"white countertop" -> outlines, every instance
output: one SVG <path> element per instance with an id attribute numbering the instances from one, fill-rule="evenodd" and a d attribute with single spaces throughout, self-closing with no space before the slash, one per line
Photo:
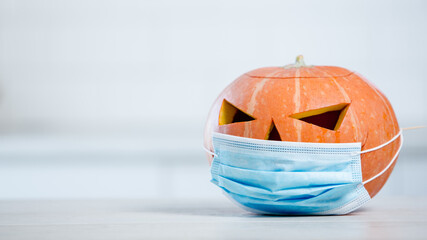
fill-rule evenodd
<path id="1" fill-rule="evenodd" d="M 124 200 L 51 200 L 0 201 L 0 239 L 47 239 L 151 239 L 427 239 L 427 198 L 395 197 L 381 197 L 373 200 L 361 209 L 349 215 L 341 216 L 287 217 L 276 217 L 251 214 L 238 208 L 226 200 L 182 200 L 176 201 L 155 199 L 147 200 L 138 199 Z"/>
<path id="2" fill-rule="evenodd" d="M 360 210 L 345 216 L 307 217 L 277 217 L 254 215 L 235 206 L 225 198 L 217 187 L 210 183 L 209 167 L 203 152 L 194 144 L 187 143 L 167 150 L 155 149 L 151 151 L 139 149 L 137 140 L 124 138 L 101 142 L 91 139 L 83 141 L 56 139 L 35 139 L 26 138 L 3 138 L 0 145 L 4 147 L 0 151 L 0 240 L 19 240 L 24 239 L 37 240 L 98 239 L 102 240 L 115 239 L 427 239 L 427 163 L 425 151 L 415 152 L 405 147 L 389 180 L 380 194 Z"/>

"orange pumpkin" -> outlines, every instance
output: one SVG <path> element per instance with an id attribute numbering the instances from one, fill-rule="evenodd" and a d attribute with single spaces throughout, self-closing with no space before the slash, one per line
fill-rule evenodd
<path id="1" fill-rule="evenodd" d="M 386 142 L 398 134 L 400 129 L 392 107 L 385 95 L 366 79 L 359 74 L 340 67 L 326 66 L 308 66 L 304 64 L 302 56 L 298 56 L 296 63 L 282 67 L 269 67 L 257 69 L 244 74 L 231 83 L 219 96 L 214 103 L 210 111 L 205 129 L 205 145 L 213 152 L 212 141 L 212 132 L 218 132 L 242 137 L 271 140 L 302 142 L 333 143 L 339 143 L 362 142 L 362 150 L 373 148 Z M 373 152 L 362 154 L 361 159 L 363 180 L 367 180 L 383 170 L 390 162 L 398 149 L 401 141 L 400 138 L 386 146 Z M 375 196 L 386 182 L 394 166 L 394 163 L 384 174 L 365 185 L 371 197 Z M 213 157 L 209 156 L 210 163 Z"/>

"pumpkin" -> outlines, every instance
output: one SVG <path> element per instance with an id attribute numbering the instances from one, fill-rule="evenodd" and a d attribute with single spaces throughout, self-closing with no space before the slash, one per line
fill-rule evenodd
<path id="1" fill-rule="evenodd" d="M 373 148 L 382 144 L 393 138 L 400 130 L 394 111 L 389 101 L 381 91 L 365 78 L 359 74 L 341 67 L 327 66 L 305 66 L 302 56 L 298 56 L 295 64 L 287 65 L 283 67 L 267 67 L 254 70 L 244 74 L 234 81 L 222 91 L 211 108 L 205 128 L 205 146 L 213 152 L 212 139 L 212 133 L 216 132 L 243 137 L 276 141 L 310 142 L 321 143 L 341 143 L 362 142 L 362 150 Z M 390 162 L 398 150 L 401 140 L 399 138 L 381 149 L 366 153 L 361 155 L 362 173 L 363 180 L 369 179 L 384 169 Z M 383 175 L 364 185 L 371 197 L 375 196 L 386 182 L 394 166 L 395 162 Z M 209 155 L 209 162 L 213 157 Z"/>

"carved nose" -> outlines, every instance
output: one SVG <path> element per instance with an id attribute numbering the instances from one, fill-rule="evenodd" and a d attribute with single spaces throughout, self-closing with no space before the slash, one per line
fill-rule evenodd
<path id="1" fill-rule="evenodd" d="M 279 133 L 275 125 L 273 120 L 272 120 L 269 130 L 266 136 L 266 140 L 282 141 Z"/>

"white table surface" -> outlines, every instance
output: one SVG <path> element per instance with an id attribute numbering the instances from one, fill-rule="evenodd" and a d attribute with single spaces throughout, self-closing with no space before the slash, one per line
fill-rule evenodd
<path id="1" fill-rule="evenodd" d="M 0 201 L 0 239 L 138 239 L 427 239 L 427 197 L 377 197 L 361 209 L 351 214 L 343 216 L 289 217 L 277 217 L 252 214 L 238 208 L 226 200 L 222 201 L 218 200 L 146 200 L 139 199 L 127 200 L 40 200 Z"/>
<path id="2" fill-rule="evenodd" d="M 409 148 L 404 148 L 391 177 L 380 194 L 360 210 L 345 216 L 303 217 L 276 217 L 251 214 L 235 206 L 221 194 L 219 188 L 210 183 L 209 167 L 202 151 L 140 151 L 135 139 L 120 139 L 109 142 L 102 139 L 58 138 L 0 137 L 0 214 L 0 240 L 30 239 L 35 240 L 100 239 L 104 240 L 113 239 L 427 239 L 427 155 L 425 148 L 417 153 Z"/>

